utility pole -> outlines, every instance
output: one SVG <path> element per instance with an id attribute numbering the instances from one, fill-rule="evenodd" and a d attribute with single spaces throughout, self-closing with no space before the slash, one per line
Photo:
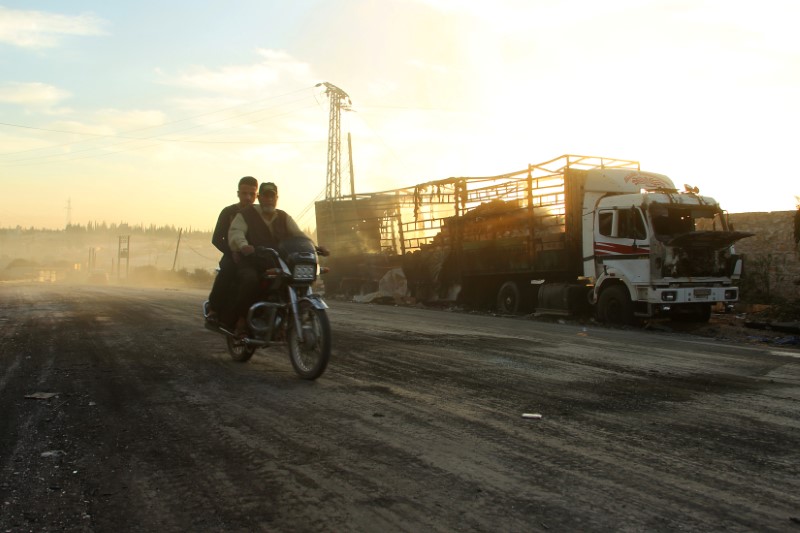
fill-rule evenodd
<path id="1" fill-rule="evenodd" d="M 352 146 L 351 135 L 348 131 L 347 137 L 348 141 L 348 154 L 350 177 L 350 190 L 352 199 L 355 200 L 356 195 L 355 194 L 354 173 L 352 153 Z"/>
<path id="2" fill-rule="evenodd" d="M 123 259 L 126 261 L 126 279 L 128 278 L 129 270 L 130 248 L 130 235 L 123 235 L 118 237 L 119 240 L 118 245 L 117 272 L 117 279 L 119 280 L 121 276 L 121 264 Z M 113 271 L 113 257 L 112 259 L 112 273 Z"/>
<path id="3" fill-rule="evenodd" d="M 342 198 L 341 183 L 341 140 L 340 129 L 341 109 L 349 110 L 352 104 L 349 96 L 341 89 L 327 82 L 320 82 L 316 86 L 325 86 L 325 93 L 330 99 L 328 151 L 326 186 L 326 200 Z"/>
<path id="4" fill-rule="evenodd" d="M 178 255 L 181 238 L 182 232 L 182 227 L 181 229 L 180 227 L 177 241 L 175 254 L 173 262 L 172 269 L 173 273 L 175 271 Z"/>

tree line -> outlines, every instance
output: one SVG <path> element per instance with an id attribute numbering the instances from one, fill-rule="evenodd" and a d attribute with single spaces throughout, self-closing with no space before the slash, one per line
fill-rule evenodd
<path id="1" fill-rule="evenodd" d="M 159 226 L 154 224 L 146 225 L 141 224 L 133 225 L 125 223 L 109 223 L 104 222 L 89 222 L 85 225 L 77 224 L 69 224 L 63 229 L 50 229 L 30 227 L 26 228 L 19 225 L 13 228 L 0 228 L 0 235 L 26 235 L 44 233 L 56 234 L 63 233 L 72 235 L 81 234 L 95 234 L 102 235 L 109 234 L 118 235 L 123 234 L 168 237 L 177 236 L 181 229 L 173 225 L 163 225 Z M 190 228 L 182 230 L 184 235 L 211 236 L 211 230 L 197 230 Z"/>

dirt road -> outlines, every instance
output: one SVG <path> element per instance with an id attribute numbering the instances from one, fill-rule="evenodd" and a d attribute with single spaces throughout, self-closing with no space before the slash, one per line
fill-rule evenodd
<path id="1" fill-rule="evenodd" d="M 0 284 L 0 532 L 7 531 L 755 531 L 800 531 L 800 350 L 639 330 L 619 330 L 431 310 L 331 302 L 334 350 L 327 372 L 315 383 L 297 379 L 281 347 L 258 352 L 248 364 L 231 362 L 222 338 L 203 329 L 198 313 L 205 291 Z"/>

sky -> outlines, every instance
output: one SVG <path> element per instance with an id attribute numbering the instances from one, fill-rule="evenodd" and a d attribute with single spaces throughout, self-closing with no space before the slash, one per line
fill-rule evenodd
<path id="1" fill-rule="evenodd" d="M 352 141 L 352 163 L 356 193 L 383 191 L 447 177 L 499 175 L 570 153 L 638 160 L 643 170 L 668 174 L 679 187 L 688 182 L 732 212 L 795 210 L 800 199 L 800 174 L 796 166 L 800 118 L 800 1 L 659 0 L 255 0 L 197 1 L 0 0 L 0 227 L 62 228 L 67 224 L 124 223 L 212 230 L 220 209 L 235 202 L 238 178 L 247 175 L 279 184 L 280 204 L 306 229 L 315 227 L 313 202 L 325 196 L 330 102 L 321 83 L 331 83 L 350 95 L 351 106 L 341 116 L 342 190 L 349 192 L 348 133 Z"/>

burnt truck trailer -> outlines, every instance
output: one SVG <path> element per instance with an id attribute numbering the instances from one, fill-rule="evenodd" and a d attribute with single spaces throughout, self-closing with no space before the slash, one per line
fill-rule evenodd
<path id="1" fill-rule="evenodd" d="M 602 321 L 627 324 L 636 318 L 665 314 L 691 320 L 708 321 L 713 303 L 736 303 L 742 263 L 731 245 L 749 234 L 732 231 L 718 202 L 687 186 L 681 193 L 665 175 L 641 171 L 637 161 L 597 157 L 566 155 L 519 171 L 497 176 L 449 178 L 402 189 L 316 204 L 318 235 L 339 256 L 340 267 L 362 281 L 376 278 L 392 268 L 402 268 L 410 291 L 418 300 L 455 299 L 468 304 L 495 307 L 500 313 L 536 312 L 577 313 L 593 309 Z"/>

